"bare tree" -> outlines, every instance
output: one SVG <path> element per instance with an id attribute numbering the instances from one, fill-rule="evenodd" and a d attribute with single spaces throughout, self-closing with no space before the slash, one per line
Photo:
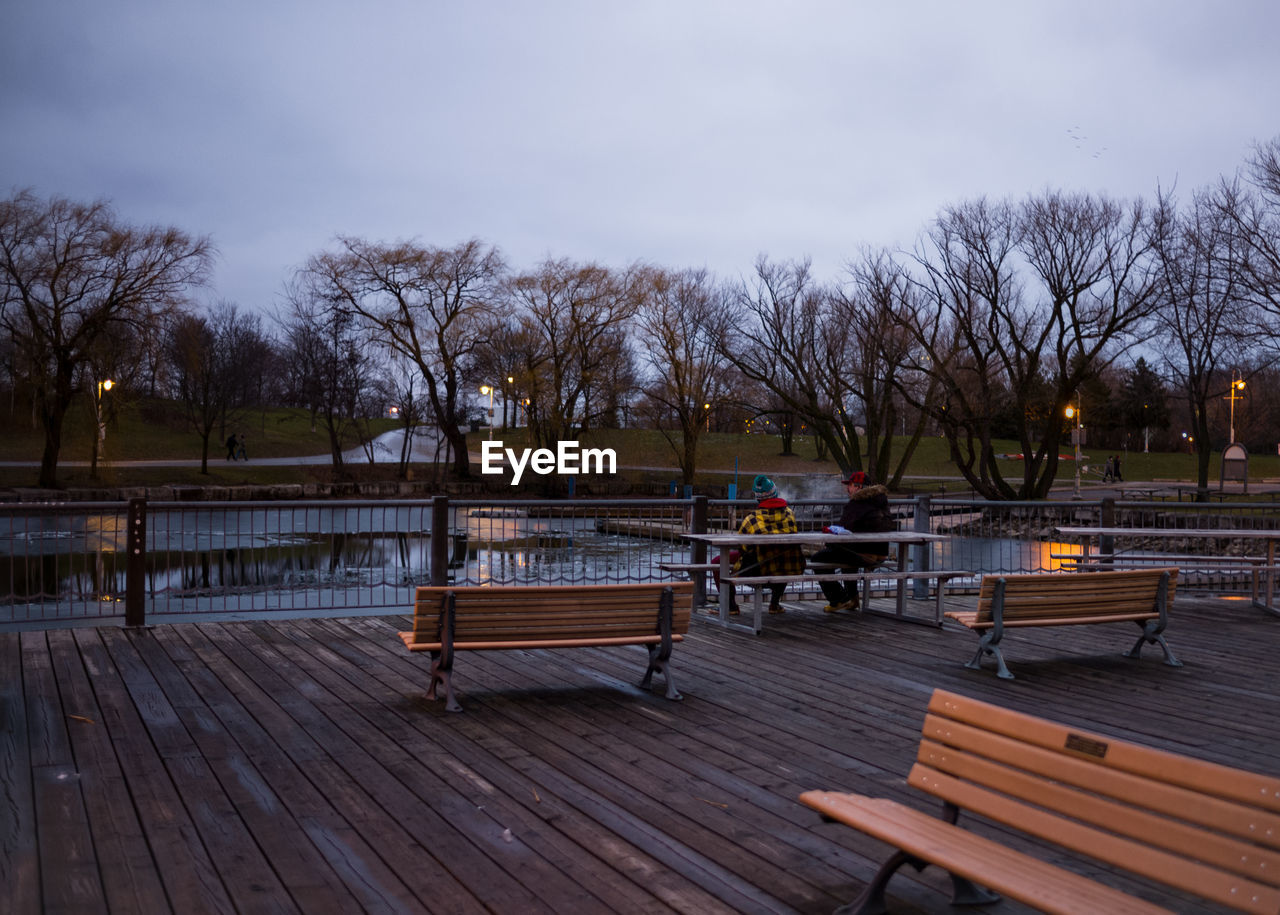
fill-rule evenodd
<path id="1" fill-rule="evenodd" d="M 1254 309 L 1254 317 L 1262 332 L 1260 342 L 1274 351 L 1280 338 L 1280 136 L 1256 147 L 1246 169 L 1246 176 L 1253 192 L 1236 181 L 1223 180 L 1214 195 L 1218 205 L 1235 234 L 1234 245 L 1240 268 L 1238 281 Z"/>
<path id="2" fill-rule="evenodd" d="M 287 357 L 296 375 L 305 379 L 297 389 L 312 414 L 313 429 L 318 421 L 327 435 L 334 472 L 340 476 L 346 475 L 344 452 L 349 444 L 367 441 L 367 428 L 361 423 L 370 407 L 362 398 L 373 382 L 376 368 L 371 351 L 373 346 L 355 314 L 341 307 L 325 295 L 315 295 L 315 289 L 306 282 L 293 284 L 289 291 L 290 312 L 284 319 Z"/>
<path id="3" fill-rule="evenodd" d="M 426 247 L 413 243 L 377 244 L 354 238 L 339 238 L 339 250 L 312 257 L 300 275 L 315 295 L 359 317 L 382 345 L 411 361 L 422 375 L 434 419 L 453 450 L 455 473 L 463 478 L 470 475 L 465 433 L 460 426 L 466 401 L 462 385 L 470 363 L 500 302 L 498 291 L 506 269 L 499 251 L 474 239 L 450 249 Z"/>
<path id="4" fill-rule="evenodd" d="M 885 251 L 867 250 L 848 265 L 848 283 L 834 293 L 825 332 L 827 337 L 823 350 L 827 361 L 821 368 L 833 377 L 827 384 L 829 391 L 850 390 L 861 404 L 869 473 L 894 488 L 898 486 L 929 418 L 922 406 L 930 401 L 938 384 L 928 375 L 911 368 L 919 359 L 914 336 L 906 330 L 909 317 L 920 310 L 920 291 L 903 265 Z M 894 432 L 908 403 L 916 405 L 910 438 L 894 464 Z"/>
<path id="5" fill-rule="evenodd" d="M 657 427 L 677 458 L 684 484 L 692 485 L 696 471 L 698 443 L 710 426 L 711 408 L 723 395 L 718 359 L 719 330 L 717 319 L 722 312 L 722 291 L 705 269 L 671 272 L 649 267 L 638 274 L 641 302 L 636 324 L 642 341 L 641 360 L 648 369 L 648 381 L 642 388 L 652 424 Z"/>
<path id="6" fill-rule="evenodd" d="M 754 279 L 735 288 L 724 324 L 721 353 L 748 381 L 765 389 L 777 402 L 767 406 L 784 424 L 806 423 L 843 470 L 863 467 L 857 421 L 861 406 L 855 376 L 849 371 L 846 357 L 849 328 L 840 328 L 833 319 L 832 293 L 812 278 L 810 261 L 771 262 L 763 255 L 756 260 Z"/>
<path id="7" fill-rule="evenodd" d="M 258 386 L 255 379 L 265 372 L 264 362 L 269 350 L 261 331 L 261 320 L 257 315 L 241 312 L 235 305 L 224 302 L 214 307 L 208 316 L 185 314 L 176 316 L 167 329 L 165 351 L 171 385 L 169 393 L 181 406 L 185 419 L 201 440 L 201 472 L 207 474 L 210 446 L 215 430 L 226 437 L 228 426 L 238 421 L 246 410 L 258 403 Z"/>
<path id="8" fill-rule="evenodd" d="M 1248 343 L 1250 301 L 1242 241 L 1231 215 L 1238 199 L 1237 189 L 1225 185 L 1194 194 L 1188 210 L 1180 213 L 1171 197 L 1161 197 L 1156 242 L 1161 271 L 1160 306 L 1157 315 L 1157 332 L 1151 336 L 1163 354 L 1165 369 L 1184 399 L 1197 457 L 1197 478 L 1202 500 L 1207 487 L 1211 449 L 1209 403 L 1228 393 L 1228 383 L 1223 381 L 1223 370 L 1233 361 L 1239 363 Z"/>
<path id="9" fill-rule="evenodd" d="M 126 334 L 144 328 L 183 302 L 187 289 L 205 283 L 213 254 L 211 243 L 171 227 L 132 227 L 121 222 L 105 202 L 79 203 L 58 197 L 43 201 L 27 190 L 0 202 L 0 323 L 24 355 L 23 370 L 46 434 L 39 477 L 40 486 L 55 487 L 64 418 L 75 396 L 81 392 L 78 373 L 100 342 L 113 330 Z"/>
<path id="10" fill-rule="evenodd" d="M 1056 476 L 1065 409 L 1084 383 L 1119 355 L 1154 306 L 1156 285 L 1149 219 L 1140 202 L 1125 206 L 1099 197 L 1051 193 L 1028 199 L 1022 206 L 978 200 L 943 210 L 917 254 L 929 301 L 910 324 L 925 357 L 917 367 L 935 376 L 941 394 L 929 408 L 948 440 L 952 460 L 976 491 L 991 499 L 1044 498 Z M 1019 486 L 1005 479 L 993 441 L 1000 418 L 1011 421 L 1024 458 Z"/>
<path id="11" fill-rule="evenodd" d="M 573 439 L 598 416 L 607 398 L 595 399 L 615 363 L 627 358 L 624 330 L 638 307 L 633 272 L 618 273 L 594 264 L 578 264 L 565 260 L 547 260 L 534 270 L 515 277 L 510 286 L 528 345 L 521 375 L 528 385 L 530 426 L 536 445 L 551 446 L 558 440 Z"/>

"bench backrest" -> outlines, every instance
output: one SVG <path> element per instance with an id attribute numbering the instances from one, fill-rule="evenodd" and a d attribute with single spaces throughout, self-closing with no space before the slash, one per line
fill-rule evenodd
<path id="1" fill-rule="evenodd" d="M 1000 581 L 1004 581 L 1003 616 L 1005 624 L 1016 625 L 1019 620 L 1033 621 L 1038 618 L 1078 618 L 1082 621 L 1095 618 L 1142 619 L 1157 615 L 1161 573 L 1169 572 L 1166 606 L 1172 606 L 1178 570 L 1174 567 L 1135 570 L 1080 573 L 1060 573 L 1018 574 L 984 577 L 978 601 L 976 623 L 990 622 L 998 594 L 997 587 Z"/>
<path id="2" fill-rule="evenodd" d="M 1280 777 L 1264 776 L 1088 732 L 937 689 L 930 702 L 917 758 L 908 782 L 952 804 L 1083 854 L 1245 912 L 1280 912 Z"/>
<path id="3" fill-rule="evenodd" d="M 662 592 L 669 587 L 673 593 L 672 634 L 684 634 L 689 629 L 692 606 L 693 582 L 664 582 L 660 583 L 559 586 L 421 587 L 416 591 L 414 628 L 415 640 L 432 641 L 439 639 L 447 595 L 453 593 L 456 607 L 453 639 L 456 645 L 469 642 L 525 642 L 608 637 L 629 638 L 658 635 L 658 613 Z"/>

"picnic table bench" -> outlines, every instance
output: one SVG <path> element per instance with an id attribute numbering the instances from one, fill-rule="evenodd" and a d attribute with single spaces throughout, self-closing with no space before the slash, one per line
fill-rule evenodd
<path id="1" fill-rule="evenodd" d="M 900 570 L 879 565 L 864 569 L 852 570 L 834 564 L 810 563 L 810 570 L 803 574 L 780 576 L 731 576 L 725 581 L 752 587 L 754 591 L 755 613 L 759 614 L 763 599 L 763 588 L 771 584 L 780 583 L 818 583 L 825 581 L 853 582 L 855 587 L 861 585 L 863 590 L 861 606 L 866 612 L 881 613 L 869 606 L 871 581 L 893 581 L 936 580 L 935 601 L 935 613 L 932 620 L 907 616 L 895 613 L 889 615 L 913 621 L 928 622 L 941 626 L 943 622 L 943 594 L 945 582 L 957 577 L 972 577 L 975 573 L 964 570 Z"/>
<path id="2" fill-rule="evenodd" d="M 1143 630 L 1136 643 L 1124 656 L 1136 659 L 1145 643 L 1158 644 L 1163 650 L 1166 664 L 1181 667 L 1162 634 L 1167 625 L 1167 610 L 1174 597 L 1178 571 L 1175 567 L 1138 570 L 1093 572 L 1086 574 L 1064 573 L 1043 573 L 984 576 L 976 611 L 948 611 L 945 616 L 980 634 L 980 646 L 966 668 L 979 670 L 984 655 L 993 655 L 1001 679 L 1013 679 L 1000 650 L 1005 628 L 1074 625 L 1133 621 Z"/>
<path id="3" fill-rule="evenodd" d="M 649 665 L 639 686 L 649 688 L 655 671 L 666 677 L 666 699 L 682 699 L 674 685 L 669 666 L 673 643 L 682 640 L 690 625 L 693 586 L 692 582 L 549 586 L 420 587 L 416 590 L 413 631 L 398 633 L 409 651 L 429 651 L 432 660 L 427 698 L 435 699 L 438 684 L 444 688 L 447 711 L 462 711 L 454 695 L 451 675 L 456 651 L 644 645 L 649 649 Z"/>
<path id="4" fill-rule="evenodd" d="M 977 815 L 1061 848 L 1241 912 L 1280 913 L 1280 779 L 1111 738 L 937 689 L 929 702 L 916 759 L 906 783 L 943 801 L 941 818 L 889 799 L 829 791 L 806 791 L 798 799 L 830 820 L 851 826 L 898 848 L 846 912 L 883 912 L 885 887 L 901 864 L 941 866 L 951 874 L 955 905 L 998 902 L 997 892 L 1048 913 L 1167 912 L 1164 908 L 975 833 L 959 824 L 960 811 Z"/>

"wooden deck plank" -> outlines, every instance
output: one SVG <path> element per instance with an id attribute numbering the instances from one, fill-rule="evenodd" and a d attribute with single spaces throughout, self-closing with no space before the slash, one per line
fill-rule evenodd
<path id="1" fill-rule="evenodd" d="M 1168 669 L 1154 652 L 1136 661 L 1123 658 L 1139 627 L 1080 627 L 1011 633 L 1019 679 L 1011 684 L 962 668 L 972 653 L 971 632 L 908 625 L 870 614 L 822 614 L 820 601 L 794 603 L 757 638 L 696 622 L 671 659 L 684 703 L 636 687 L 647 657 L 637 646 L 469 653 L 458 658 L 454 678 L 468 711 L 454 716 L 424 698 L 429 658 L 404 651 L 395 633 L 410 624 L 407 616 L 230 623 L 186 623 L 146 630 L 89 629 L 0 635 L 0 747 L 6 804 L 0 820 L 0 901 L 5 911 L 34 912 L 59 907 L 57 881 L 83 881 L 88 861 L 107 901 L 134 898 L 149 910 L 458 911 L 812 912 L 828 910 L 854 896 L 888 851 L 870 836 L 824 824 L 794 799 L 802 789 L 847 790 L 888 797 L 933 813 L 937 805 L 905 785 L 929 694 L 937 686 L 1097 732 L 1264 773 L 1280 772 L 1280 686 L 1274 619 L 1244 602 L 1178 596 L 1171 614 L 1169 643 L 1187 666 Z M 976 831 L 1177 911 L 1210 911 L 1196 900 L 978 822 Z M 893 911 L 937 911 L 945 907 L 945 875 L 906 869 L 890 886 Z M 43 829 L 92 838 L 90 852 L 68 858 L 37 842 Z M 75 773 L 80 809 L 38 778 Z M 972 608 L 973 599 L 947 597 L 947 607 Z M 1006 901 L 999 912 L 1026 911 Z"/>
<path id="2" fill-rule="evenodd" d="M 580 822 L 566 804 L 544 785 L 530 780 L 505 763 L 503 758 L 522 751 L 515 746 L 495 755 L 496 737 L 486 732 L 478 741 L 449 729 L 432 728 L 430 719 L 423 719 L 419 703 L 406 704 L 400 696 L 422 693 L 423 681 L 393 672 L 404 655 L 376 648 L 378 641 L 358 640 L 364 651 L 352 644 L 351 625 L 312 621 L 319 637 L 301 637 L 298 626 L 289 626 L 281 634 L 296 642 L 295 658 L 321 680 L 338 678 L 330 653 L 337 653 L 359 670 L 342 675 L 369 696 L 360 706 L 371 722 L 393 734 L 406 751 L 425 765 L 462 797 L 489 810 L 526 844 L 534 844 L 552 861 L 596 897 L 626 911 L 663 911 L 680 900 L 672 897 L 660 904 L 666 873 L 652 862 L 640 863 L 641 851 L 622 845 L 612 833 Z M 704 903 L 687 911 L 709 911 Z M 600 853 L 584 856 L 583 849 Z M 408 666 L 408 673 L 416 673 L 416 666 Z M 375 645 L 374 655 L 364 653 Z"/>
<path id="3" fill-rule="evenodd" d="M 21 638 L 15 633 L 0 635 L 0 911 L 23 915 L 40 911 L 41 900 L 39 855 L 36 844 L 36 817 L 32 781 L 31 731 L 28 725 Z"/>
<path id="4" fill-rule="evenodd" d="M 415 910 L 426 905 L 421 900 L 436 893 L 445 906 L 462 911 L 481 911 L 489 888 L 482 882 L 474 891 L 449 878 L 449 870 L 421 850 L 432 847 L 388 817 L 364 790 L 361 776 L 353 777 L 326 747 L 327 729 L 306 730 L 276 698 L 283 688 L 280 679 L 273 674 L 260 683 L 252 675 L 265 673 L 256 663 L 246 670 L 222 649 L 227 640 L 218 624 L 174 627 L 200 661 L 204 695 L 211 695 L 216 714 L 236 733 L 238 741 L 296 821 L 299 841 L 310 843 L 363 909 Z M 459 865 L 466 867 L 470 863 L 460 854 Z"/>
<path id="5" fill-rule="evenodd" d="M 55 879 L 42 867 L 42 890 L 47 906 L 57 909 L 97 908 L 105 905 L 105 896 L 85 806 L 84 787 L 78 773 L 68 727 L 70 720 L 63 705 L 47 638 L 43 632 L 31 632 L 23 635 L 23 678 L 27 692 L 27 717 L 31 739 L 31 779 L 36 821 L 40 824 L 37 847 L 41 862 L 55 855 L 63 860 L 63 874 Z"/>
<path id="6" fill-rule="evenodd" d="M 107 907 L 114 911 L 158 911 L 167 906 L 162 885 L 108 730 L 101 725 L 102 714 L 71 630 L 53 630 L 46 635 L 66 715 L 80 783 Z"/>
<path id="7" fill-rule="evenodd" d="M 138 651 L 209 766 L 218 783 L 290 899 L 304 912 L 355 908 L 355 898 L 308 840 L 296 821 L 285 813 L 283 802 L 237 741 L 237 736 L 207 704 L 188 677 L 197 660 L 177 634 L 167 626 L 152 630 L 153 639 L 136 640 Z"/>
<path id="8" fill-rule="evenodd" d="M 426 760 L 414 756 L 403 747 L 398 727 L 376 728 L 365 717 L 365 704 L 346 678 L 327 678 L 327 685 L 295 661 L 302 660 L 287 639 L 280 638 L 269 625 L 253 624 L 249 626 L 223 627 L 224 632 L 301 693 L 306 692 L 306 703 L 289 703 L 296 719 L 313 732 L 323 727 L 327 735 L 326 748 L 355 775 L 360 775 L 371 798 L 429 846 L 443 846 L 451 833 L 456 833 L 456 849 L 467 843 L 475 849 L 468 869 L 490 869 L 490 879 L 499 885 L 512 880 L 511 898 L 500 902 L 527 911 L 537 911 L 540 903 L 550 912 L 565 904 L 585 910 L 601 905 L 603 900 L 592 900 L 579 883 L 570 880 L 540 854 L 530 854 L 524 837 L 515 834 L 498 814 L 497 805 L 474 803 L 450 786 L 441 786 L 443 773 Z M 324 696 L 335 701 L 325 703 L 330 711 L 320 711 L 314 699 Z"/>
<path id="9" fill-rule="evenodd" d="M 176 910 L 198 912 L 228 911 L 233 907 L 218 870 L 203 842 L 184 802 L 186 770 L 168 771 L 147 729 L 144 718 L 154 716 L 155 708 L 139 708 L 140 698 L 148 705 L 158 698 L 155 693 L 131 694 L 104 641 L 111 638 L 123 650 L 130 640 L 117 631 L 107 629 L 75 630 L 75 639 L 98 700 L 103 725 L 111 733 L 119 761 L 170 906 Z M 191 801 L 199 804 L 203 799 L 193 793 Z"/>

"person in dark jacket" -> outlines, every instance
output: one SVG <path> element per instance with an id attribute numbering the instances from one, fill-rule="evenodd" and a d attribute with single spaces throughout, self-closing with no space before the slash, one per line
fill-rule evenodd
<path id="1" fill-rule="evenodd" d="M 865 472 L 855 471 L 842 480 L 850 499 L 845 505 L 837 522 L 823 529 L 829 533 L 896 530 L 896 524 L 889 508 L 887 487 L 873 483 Z M 852 543 L 829 543 L 811 557 L 814 562 L 835 564 L 850 572 L 873 567 L 888 557 L 889 549 L 888 542 Z M 823 581 L 819 583 L 828 603 L 824 608 L 825 612 L 857 609 L 858 605 L 857 582 Z"/>

